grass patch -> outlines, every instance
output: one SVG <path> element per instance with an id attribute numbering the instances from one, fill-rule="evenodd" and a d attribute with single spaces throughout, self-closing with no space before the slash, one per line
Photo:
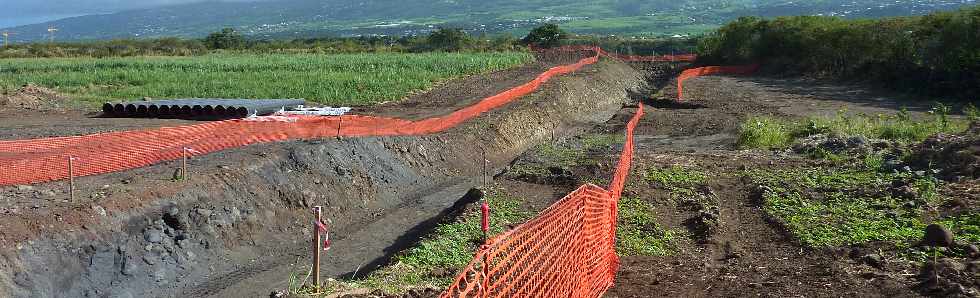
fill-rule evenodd
<path id="1" fill-rule="evenodd" d="M 771 117 L 752 117 L 740 125 L 738 143 L 739 147 L 746 148 L 777 149 L 788 147 L 794 139 L 793 133 L 794 129 L 794 123 L 792 122 Z"/>
<path id="2" fill-rule="evenodd" d="M 586 134 L 569 141 L 563 142 L 558 144 L 552 143 L 543 144 L 534 149 L 536 157 L 548 164 L 564 167 L 572 167 L 580 164 L 594 153 L 605 153 L 615 145 L 625 142 L 625 136 L 618 134 Z"/>
<path id="3" fill-rule="evenodd" d="M 643 179 L 648 182 L 655 183 L 670 193 L 675 199 L 681 197 L 693 197 L 696 192 L 695 188 L 705 183 L 708 177 L 707 174 L 701 171 L 676 165 L 666 168 L 651 168 L 646 170 L 643 174 Z"/>
<path id="4" fill-rule="evenodd" d="M 921 239 L 925 226 L 929 223 L 922 221 L 938 206 L 944 203 L 945 198 L 937 191 L 941 181 L 931 177 L 921 177 L 896 173 L 881 173 L 866 169 L 842 169 L 809 168 L 796 170 L 774 171 L 751 170 L 746 174 L 761 190 L 764 211 L 785 225 L 789 232 L 803 244 L 812 247 L 836 247 L 884 240 L 906 248 Z M 937 221 L 955 232 L 958 239 L 980 244 L 980 215 L 968 214 L 959 217 L 941 218 Z M 898 198 L 886 191 L 894 181 L 902 181 L 915 191 L 915 198 Z"/>
<path id="5" fill-rule="evenodd" d="M 508 175 L 512 177 L 546 177 L 559 174 L 552 172 L 559 169 L 566 172 L 573 168 L 586 165 L 596 165 L 602 161 L 592 158 L 596 155 L 609 153 L 615 146 L 625 142 L 625 136 L 620 134 L 587 134 L 558 143 L 548 143 L 537 146 L 528 151 L 530 156 L 523 158 L 508 171 Z M 603 181 L 592 181 L 601 185 Z"/>
<path id="6" fill-rule="evenodd" d="M 907 143 L 923 141 L 928 137 L 937 133 L 960 133 L 966 130 L 969 124 L 967 120 L 952 119 L 948 116 L 950 112 L 949 108 L 942 104 L 937 104 L 930 113 L 931 117 L 922 119 L 913 119 L 907 111 L 903 110 L 893 115 L 847 115 L 845 110 L 839 111 L 835 117 L 813 117 L 797 120 L 790 120 L 766 116 L 751 117 L 740 125 L 738 145 L 742 148 L 780 149 L 790 147 L 796 140 L 818 134 L 829 134 L 833 136 L 863 136 L 869 138 L 899 141 Z M 969 116 L 969 106 L 963 112 Z"/>
<path id="7" fill-rule="evenodd" d="M 616 239 L 616 251 L 621 256 L 666 256 L 671 254 L 674 249 L 675 232 L 658 225 L 651 205 L 642 199 L 630 197 L 622 197 L 618 203 L 619 215 Z"/>
<path id="8" fill-rule="evenodd" d="M 826 200 L 817 201 L 806 198 L 799 192 L 775 189 L 763 191 L 763 197 L 765 201 L 764 210 L 770 215 L 781 219 L 790 231 L 803 243 L 812 247 L 826 247 L 848 245 L 874 241 L 907 242 L 921 237 L 924 224 L 918 220 L 917 214 L 897 213 L 903 211 L 900 201 L 889 197 L 879 198 L 861 198 L 849 196 L 841 192 L 832 192 Z"/>
<path id="9" fill-rule="evenodd" d="M 396 255 L 390 264 L 370 273 L 365 277 L 357 279 L 328 282 L 322 292 L 329 293 L 357 288 L 379 289 L 389 294 L 401 294 L 411 289 L 432 287 L 439 288 L 449 286 L 455 277 L 455 273 L 437 277 L 432 273 L 440 270 L 452 273 L 458 272 L 470 262 L 477 249 L 483 242 L 483 234 L 480 228 L 481 216 L 478 208 L 465 213 L 455 221 L 438 225 L 431 234 L 427 235 L 416 245 Z M 534 213 L 527 211 L 522 207 L 520 199 L 501 194 L 499 191 L 492 191 L 488 196 L 491 209 L 491 236 L 504 232 L 508 226 L 522 223 L 533 217 Z"/>
<path id="10" fill-rule="evenodd" d="M 0 60 L 0 86 L 6 89 L 31 83 L 50 88 L 84 101 L 95 102 L 141 98 L 304 98 L 311 101 L 335 105 L 363 105 L 400 99 L 412 92 L 431 88 L 435 83 L 457 77 L 513 67 L 534 60 L 529 53 L 508 52 L 504 53 L 428 53 L 420 54 L 378 53 L 329 55 L 317 54 L 214 54 L 192 57 L 136 57 L 100 59 L 92 58 L 8 59 Z"/>
<path id="11" fill-rule="evenodd" d="M 962 215 L 945 219 L 939 221 L 940 224 L 950 229 L 956 236 L 956 241 L 964 241 L 975 244 L 980 245 L 980 213 L 969 213 Z"/>

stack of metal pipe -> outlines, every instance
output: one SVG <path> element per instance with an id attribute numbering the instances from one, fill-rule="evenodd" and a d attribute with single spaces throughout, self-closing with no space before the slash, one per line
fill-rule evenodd
<path id="1" fill-rule="evenodd" d="M 267 115 L 301 106 L 306 102 L 301 99 L 175 99 L 171 100 L 163 100 L 108 103 L 103 104 L 103 112 L 105 116 L 114 117 L 160 118 L 241 118 L 253 115 Z"/>

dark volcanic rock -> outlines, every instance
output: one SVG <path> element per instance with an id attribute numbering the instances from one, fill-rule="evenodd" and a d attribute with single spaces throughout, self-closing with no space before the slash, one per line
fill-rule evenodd
<path id="1" fill-rule="evenodd" d="M 936 247 L 950 247 L 953 243 L 953 234 L 949 230 L 942 226 L 937 224 L 931 224 L 925 228 L 925 234 L 920 244 L 922 245 Z"/>

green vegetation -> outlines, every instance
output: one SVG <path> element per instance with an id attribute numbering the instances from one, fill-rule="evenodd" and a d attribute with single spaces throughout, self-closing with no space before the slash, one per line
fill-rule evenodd
<path id="1" fill-rule="evenodd" d="M 763 61 L 769 69 L 782 69 L 788 72 L 819 74 L 845 79 L 869 80 L 897 90 L 933 95 L 956 96 L 968 100 L 976 100 L 980 94 L 980 78 L 977 74 L 980 67 L 980 38 L 971 38 L 980 34 L 980 6 L 973 6 L 954 12 L 941 12 L 919 17 L 908 17 L 873 20 L 866 19 L 848 20 L 832 17 L 805 16 L 768 19 L 753 17 L 743 17 L 722 27 L 714 34 L 702 40 L 698 52 L 703 63 L 718 64 L 733 64 Z"/>
<path id="2" fill-rule="evenodd" d="M 197 56 L 212 53 L 225 53 L 266 54 L 270 53 L 291 54 L 392 53 L 417 53 L 439 51 L 458 52 L 497 52 L 516 51 L 520 49 L 517 39 L 506 33 L 489 36 L 473 36 L 457 28 L 441 28 L 428 35 L 397 37 L 393 36 L 331 37 L 293 39 L 249 39 L 233 28 L 226 28 L 210 34 L 205 39 L 183 39 L 170 37 L 157 39 L 127 39 L 62 43 L 44 43 L 14 44 L 8 47 L 0 48 L 0 58 L 112 57 L 153 56 Z"/>
<path id="3" fill-rule="evenodd" d="M 749 174 L 753 181 L 761 186 L 764 203 L 763 209 L 769 215 L 780 219 L 802 243 L 812 247 L 839 246 L 866 242 L 875 240 L 892 241 L 910 241 L 920 237 L 925 225 L 918 220 L 919 213 L 905 213 L 904 201 L 888 196 L 875 196 L 859 197 L 849 194 L 852 190 L 882 183 L 889 178 L 868 171 L 807 169 L 786 171 L 753 171 Z M 819 192 L 819 196 L 808 194 L 806 190 Z"/>
<path id="4" fill-rule="evenodd" d="M 441 53 L 407 54 L 392 53 L 325 55 L 319 54 L 214 54 L 196 57 L 110 58 L 9 59 L 0 60 L 0 86 L 10 89 L 29 83 L 51 88 L 76 98 L 89 101 L 120 100 L 147 97 L 155 98 L 206 97 L 221 98 L 301 98 L 327 104 L 360 105 L 400 99 L 411 92 L 430 88 L 437 82 L 461 76 L 508 68 L 531 61 L 533 57 L 527 53 L 508 52 L 504 53 Z"/>
<path id="5" fill-rule="evenodd" d="M 646 181 L 659 184 L 658 186 L 668 191 L 675 199 L 683 197 L 688 198 L 693 197 L 696 192 L 696 187 L 704 184 L 707 180 L 707 174 L 698 170 L 675 165 L 668 168 L 650 168 L 644 172 L 643 177 Z"/>
<path id="6" fill-rule="evenodd" d="M 974 213 L 970 214 L 966 214 L 961 216 L 948 218 L 940 221 L 942 225 L 949 228 L 956 236 L 958 241 L 964 241 L 980 245 L 980 213 Z"/>
<path id="7" fill-rule="evenodd" d="M 964 108 L 963 111 L 964 115 L 966 115 L 968 121 L 974 122 L 979 121 L 980 121 L 980 109 L 979 109 L 974 105 L 972 103 L 968 103 Z"/>
<path id="8" fill-rule="evenodd" d="M 233 28 L 225 28 L 220 31 L 209 34 L 204 40 L 206 46 L 211 49 L 242 49 L 246 44 L 246 40 L 240 33 Z"/>
<path id="9" fill-rule="evenodd" d="M 127 39 L 62 43 L 45 43 L 15 44 L 0 49 L 0 58 L 113 57 L 156 56 L 199 56 L 213 53 L 280 54 L 405 53 L 441 52 L 498 52 L 521 51 L 529 44 L 553 46 L 560 45 L 598 45 L 609 51 L 626 54 L 641 55 L 658 55 L 674 53 L 690 53 L 696 49 L 697 40 L 692 38 L 655 37 L 633 38 L 606 36 L 572 35 L 552 23 L 536 28 L 521 40 L 508 33 L 472 35 L 461 29 L 450 27 L 441 28 L 426 35 L 412 36 L 384 36 L 328 37 L 293 39 L 249 39 L 233 28 L 226 28 L 210 34 L 202 39 L 161 38 L 157 39 Z"/>
<path id="10" fill-rule="evenodd" d="M 844 0 L 787 1 L 783 0 L 576 0 L 465 0 L 443 1 L 417 0 L 389 1 L 362 1 L 353 6 L 349 0 L 321 0 L 316 1 L 205 1 L 145 10 L 126 11 L 107 15 L 85 16 L 54 23 L 60 27 L 71 28 L 58 33 L 60 38 L 91 40 L 127 36 L 155 37 L 166 36 L 197 37 L 231 26 L 247 35 L 259 38 L 291 38 L 317 36 L 422 35 L 439 26 L 458 26 L 472 33 L 509 33 L 523 35 L 532 28 L 547 22 L 557 22 L 573 33 L 630 36 L 643 36 L 699 33 L 715 28 L 737 16 L 748 15 L 795 15 L 838 14 L 850 17 L 875 17 L 907 14 L 911 11 L 943 9 L 965 5 L 966 1 L 930 0 L 906 1 Z M 47 27 L 46 23 L 15 28 L 19 34 L 18 39 L 44 39 Z"/>
<path id="11" fill-rule="evenodd" d="M 763 201 L 763 210 L 769 215 L 779 220 L 802 244 L 812 247 L 834 247 L 878 241 L 890 242 L 908 254 L 911 246 L 920 239 L 927 224 L 924 219 L 936 216 L 933 210 L 947 200 L 937 192 L 941 182 L 932 177 L 907 174 L 880 173 L 868 168 L 855 167 L 842 169 L 826 168 L 810 168 L 772 171 L 750 170 L 745 173 L 760 188 Z M 962 215 L 938 219 L 937 222 L 951 229 L 959 240 L 980 244 L 980 222 L 977 213 L 967 213 Z M 897 180 L 909 187 L 909 195 L 898 197 L 886 190 L 893 189 Z"/>
<path id="12" fill-rule="evenodd" d="M 752 148 L 775 149 L 782 148 L 790 146 L 796 137 L 800 137 L 798 129 L 801 124 L 794 122 L 777 118 L 760 116 L 750 118 L 740 125 L 738 145 L 743 148 Z"/>
<path id="13" fill-rule="evenodd" d="M 587 45 L 591 46 L 596 45 L 607 51 L 621 54 L 632 55 L 643 55 L 650 56 L 657 55 L 693 53 L 697 48 L 698 38 L 649 37 L 641 38 L 627 38 L 616 36 L 600 36 L 579 35 L 570 37 L 562 43 L 564 44 L 573 45 Z"/>
<path id="14" fill-rule="evenodd" d="M 546 24 L 531 30 L 529 34 L 521 40 L 522 43 L 544 48 L 550 48 L 558 46 L 563 42 L 561 41 L 568 39 L 569 34 L 554 24 Z"/>
<path id="15" fill-rule="evenodd" d="M 477 249 L 483 242 L 483 234 L 481 228 L 481 216 L 479 208 L 469 210 L 453 221 L 440 224 L 417 244 L 395 256 L 390 264 L 361 278 L 329 282 L 323 292 L 328 293 L 356 288 L 380 289 L 386 293 L 393 294 L 403 293 L 411 289 L 433 287 L 445 287 L 451 284 L 456 274 L 471 261 Z M 494 189 L 488 196 L 491 210 L 490 227 L 490 235 L 497 235 L 507 230 L 509 226 L 522 223 L 535 215 L 523 208 L 521 199 L 507 196 Z M 443 274 L 435 274 L 436 271 L 443 271 Z M 299 291 L 294 288 L 291 292 Z"/>
<path id="16" fill-rule="evenodd" d="M 968 121 L 948 118 L 949 110 L 947 106 L 940 104 L 932 111 L 932 119 L 914 119 L 908 112 L 903 110 L 894 115 L 847 115 L 845 111 L 839 111 L 835 117 L 811 117 L 800 120 L 788 120 L 779 118 L 763 116 L 751 117 L 740 126 L 738 145 L 743 148 L 779 149 L 789 147 L 797 140 L 817 134 L 828 134 L 834 136 L 863 136 L 869 138 L 899 141 L 909 143 L 925 140 L 929 136 L 938 133 L 959 133 L 965 131 L 968 127 Z"/>
<path id="17" fill-rule="evenodd" d="M 616 251 L 619 256 L 663 256 L 670 255 L 674 249 L 674 243 L 676 236 L 676 232 L 663 228 L 656 223 L 656 217 L 650 204 L 642 199 L 630 197 L 622 197 L 618 204 L 619 214 L 616 239 Z"/>
<path id="18" fill-rule="evenodd" d="M 529 151 L 534 156 L 530 159 L 536 161 L 532 163 L 518 162 L 509 170 L 509 175 L 517 177 L 543 177 L 553 174 L 552 170 L 558 168 L 566 170 L 579 166 L 588 165 L 594 165 L 600 161 L 589 157 L 594 154 L 608 152 L 615 144 L 622 144 L 625 140 L 625 136 L 618 134 L 587 134 L 559 143 L 547 143 L 538 146 Z"/>

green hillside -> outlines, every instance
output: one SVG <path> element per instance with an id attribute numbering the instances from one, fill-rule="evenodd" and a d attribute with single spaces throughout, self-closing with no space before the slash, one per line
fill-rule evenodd
<path id="1" fill-rule="evenodd" d="M 349 0 L 280 0 L 263 2 L 210 2 L 71 18 L 47 23 L 10 28 L 17 33 L 14 41 L 32 41 L 46 39 L 48 26 L 60 28 L 55 38 L 61 40 L 158 37 L 165 36 L 199 37 L 223 27 L 234 27 L 252 36 L 273 38 L 282 37 L 377 35 L 411 35 L 424 34 L 439 26 L 461 27 L 472 33 L 495 33 L 506 32 L 521 34 L 542 23 L 560 23 L 574 33 L 636 35 L 666 35 L 699 33 L 715 28 L 742 15 L 765 16 L 790 15 L 832 15 L 846 17 L 870 17 L 923 14 L 931 11 L 953 9 L 974 1 L 924 0 L 906 3 L 858 0 L 789 1 L 783 0 L 593 0 L 499 0 L 495 1 L 457 0 L 430 1 L 424 0 L 367 0 L 353 2 Z"/>

